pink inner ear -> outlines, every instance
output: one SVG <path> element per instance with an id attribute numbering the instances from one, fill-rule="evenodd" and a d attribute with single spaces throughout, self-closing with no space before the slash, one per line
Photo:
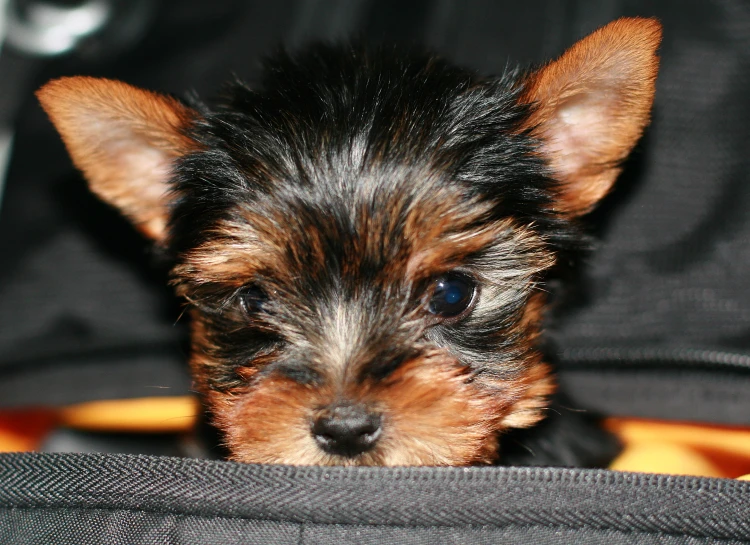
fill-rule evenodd
<path id="1" fill-rule="evenodd" d="M 179 156 L 195 148 L 196 144 L 184 136 L 184 128 L 196 117 L 195 113 L 171 98 L 114 81 L 83 77 L 54 80 L 38 91 L 37 96 L 61 135 L 75 164 L 85 175 L 93 192 L 122 211 L 142 232 L 159 241 L 165 236 L 168 213 L 168 187 L 173 161 Z"/>
<path id="2" fill-rule="evenodd" d="M 605 97 L 600 97 L 593 93 L 587 93 L 574 96 L 559 105 L 555 113 L 547 122 L 545 133 L 547 140 L 545 146 L 547 152 L 552 158 L 553 169 L 564 179 L 571 179 L 582 174 L 596 166 L 601 157 L 597 157 L 596 144 L 608 140 L 608 129 L 614 118 L 609 111 L 610 106 Z"/>
<path id="3" fill-rule="evenodd" d="M 167 205 L 169 188 L 167 183 L 171 176 L 172 157 L 162 151 L 136 141 L 127 141 L 123 142 L 104 142 L 102 148 L 110 148 L 103 154 L 112 158 L 113 166 L 128 174 L 129 180 L 117 180 L 117 186 L 110 186 L 111 193 L 102 196 L 105 200 L 118 201 L 117 205 L 136 222 L 138 229 L 151 238 L 161 239 L 166 231 L 166 220 L 165 209 Z M 132 202 L 134 198 L 138 203 Z"/>
<path id="4" fill-rule="evenodd" d="M 653 97 L 658 61 L 655 53 L 661 37 L 661 27 L 654 19 L 619 19 L 576 43 L 557 60 L 528 77 L 523 101 L 533 104 L 534 109 L 528 127 L 542 141 L 542 150 L 554 174 L 561 181 L 558 204 L 561 211 L 575 216 L 589 211 L 610 189 L 619 172 L 619 165 L 636 143 L 648 121 Z"/>

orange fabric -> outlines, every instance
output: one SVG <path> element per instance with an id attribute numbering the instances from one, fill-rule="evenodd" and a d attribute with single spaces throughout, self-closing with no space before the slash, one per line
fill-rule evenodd
<path id="1" fill-rule="evenodd" d="M 620 437 L 624 445 L 623 451 L 610 467 L 615 470 L 750 479 L 750 428 L 738 428 L 621 418 L 611 418 L 606 421 L 605 426 Z M 171 433 L 188 432 L 192 429 L 200 410 L 199 401 L 189 396 L 89 402 L 56 409 L 40 409 L 0 412 L 0 451 L 26 451 L 37 450 L 48 433 L 58 426 L 94 431 L 102 431 Z"/>
<path id="2" fill-rule="evenodd" d="M 189 396 L 100 401 L 78 404 L 60 408 L 17 410 L 0 412 L 0 452 L 23 451 L 38 450 L 47 434 L 56 427 L 60 426 L 91 431 L 177 433 L 190 431 L 194 426 L 200 407 L 196 398 Z"/>
<path id="3" fill-rule="evenodd" d="M 713 477 L 735 478 L 750 473 L 750 429 L 695 424 L 629 419 L 614 419 L 607 419 L 606 426 L 621 438 L 625 447 L 622 453 L 610 467 L 615 470 L 682 474 Z"/>
<path id="4" fill-rule="evenodd" d="M 57 418 L 54 411 L 41 409 L 31 409 L 29 410 L 17 410 L 0 412 L 0 452 L 23 451 L 37 450 L 45 436 L 57 425 Z"/>
<path id="5" fill-rule="evenodd" d="M 95 431 L 135 432 L 160 432 L 165 433 L 190 431 L 194 427 L 196 418 L 200 410 L 198 400 L 190 396 L 174 397 L 142 398 L 135 399 L 94 401 L 66 407 L 59 409 L 60 424 L 67 427 Z"/>

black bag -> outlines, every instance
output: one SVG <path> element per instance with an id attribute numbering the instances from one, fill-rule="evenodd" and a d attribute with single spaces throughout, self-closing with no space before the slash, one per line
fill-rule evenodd
<path id="1" fill-rule="evenodd" d="M 120 79 L 142 87 L 177 92 L 192 89 L 209 98 L 231 71 L 252 82 L 258 58 L 281 41 L 295 47 L 312 38 L 336 38 L 358 33 L 370 39 L 426 43 L 457 62 L 492 74 L 511 62 L 539 62 L 554 57 L 581 36 L 621 15 L 657 16 L 663 22 L 664 37 L 653 122 L 609 198 L 587 219 L 599 243 L 581 268 L 576 288 L 549 329 L 563 387 L 578 405 L 606 414 L 748 426 L 750 422 L 750 221 L 750 6 L 743 0 L 672 3 L 616 0 L 522 3 L 368 0 L 245 2 L 164 0 L 150 9 L 143 0 L 132 19 L 149 21 L 141 37 L 121 19 L 109 35 L 84 41 L 75 56 L 32 61 L 8 50 L 0 58 L 0 73 L 25 76 L 25 102 L 15 118 L 15 142 L 0 218 L 0 410 L 85 401 L 188 393 L 183 325 L 172 326 L 180 311 L 144 241 L 119 216 L 90 195 L 30 92 L 54 76 L 84 74 Z M 289 468 L 159 457 L 94 454 L 0 454 L 0 543 L 538 543 L 750 543 L 750 482 L 567 469 L 472 468 Z"/>
<path id="2" fill-rule="evenodd" d="M 528 468 L 344 468 L 264 466 L 155 457 L 117 455 L 27 454 L 0 457 L 0 542 L 18 544 L 76 543 L 81 544 L 260 544 L 264 545 L 387 544 L 620 544 L 630 543 L 719 544 L 750 542 L 750 482 L 622 473 L 605 471 Z"/>

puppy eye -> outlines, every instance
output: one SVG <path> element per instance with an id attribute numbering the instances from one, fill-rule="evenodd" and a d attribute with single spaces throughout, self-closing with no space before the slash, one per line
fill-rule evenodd
<path id="1" fill-rule="evenodd" d="M 243 288 L 239 293 L 239 298 L 241 307 L 246 313 L 251 314 L 256 313 L 262 310 L 264 305 L 268 299 L 267 295 L 264 290 L 257 286 L 251 285 Z"/>
<path id="2" fill-rule="evenodd" d="M 463 274 L 457 273 L 449 273 L 439 277 L 434 281 L 430 299 L 427 305 L 427 310 L 431 313 L 438 316 L 446 318 L 453 318 L 458 316 L 467 311 L 474 301 L 477 289 L 476 282 L 471 278 Z"/>

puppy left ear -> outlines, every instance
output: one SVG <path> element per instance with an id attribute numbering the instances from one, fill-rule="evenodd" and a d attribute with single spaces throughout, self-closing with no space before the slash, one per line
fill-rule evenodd
<path id="1" fill-rule="evenodd" d="M 656 52 L 661 40 L 661 25 L 656 19 L 622 18 L 607 25 L 576 43 L 559 58 L 533 73 L 526 79 L 521 100 L 533 107 L 527 128 L 542 142 L 542 151 L 554 174 L 561 182 L 558 206 L 562 213 L 573 216 L 587 213 L 609 191 L 621 169 L 620 165 L 640 137 L 650 118 L 658 66 Z"/>
<path id="2" fill-rule="evenodd" d="M 75 165 L 83 172 L 91 189 L 98 197 L 119 209 L 141 232 L 158 241 L 165 239 L 171 198 L 169 183 L 173 163 L 179 157 L 197 148 L 197 144 L 186 136 L 186 129 L 199 115 L 171 97 L 134 87 L 118 81 L 86 77 L 69 77 L 51 81 L 37 91 L 37 97 L 61 136 Z"/>

